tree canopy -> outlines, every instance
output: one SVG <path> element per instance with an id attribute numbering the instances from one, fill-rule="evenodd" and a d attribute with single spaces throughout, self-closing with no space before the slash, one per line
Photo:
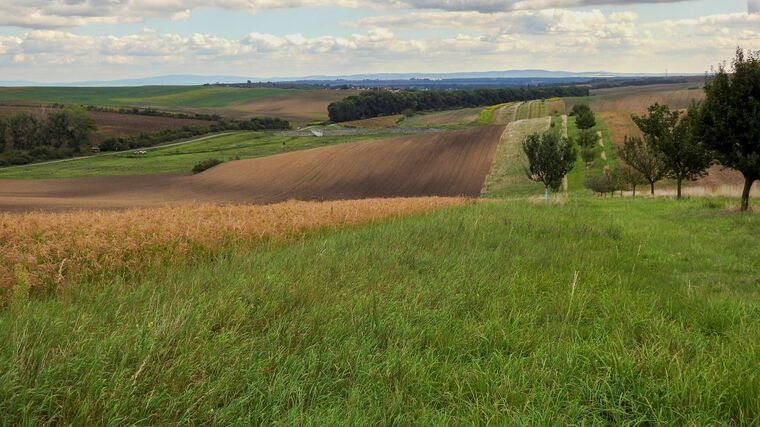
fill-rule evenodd
<path id="1" fill-rule="evenodd" d="M 745 52 L 739 47 L 730 70 L 721 65 L 716 74 L 709 79 L 705 87 L 706 97 L 702 106 L 700 125 L 698 133 L 707 147 L 713 150 L 720 164 L 737 170 L 743 174 L 745 181 L 741 206 L 742 210 L 748 210 L 750 193 L 753 183 L 760 178 L 760 52 Z"/>

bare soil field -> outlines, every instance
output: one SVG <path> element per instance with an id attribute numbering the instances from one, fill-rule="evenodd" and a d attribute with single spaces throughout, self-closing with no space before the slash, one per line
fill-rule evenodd
<path id="1" fill-rule="evenodd" d="M 495 151 L 505 128 L 501 126 L 485 126 L 462 131 L 400 137 L 368 142 L 339 145 L 223 164 L 198 175 L 159 175 L 23 181 L 0 179 L 0 211 L 55 210 L 146 207 L 200 203 L 246 203 L 263 204 L 292 200 L 341 200 L 386 197 L 451 196 L 477 197 L 491 166 Z"/>
<path id="2" fill-rule="evenodd" d="M 248 116 L 265 116 L 282 118 L 297 124 L 301 124 L 316 121 L 328 120 L 327 106 L 331 103 L 359 93 L 359 91 L 349 90 L 309 90 L 295 92 L 291 94 L 270 98 L 263 99 L 252 102 L 239 104 L 225 108 L 231 112 Z"/>
<path id="3" fill-rule="evenodd" d="M 95 121 L 98 129 L 93 135 L 93 142 L 97 144 L 105 139 L 113 137 L 125 137 L 135 135 L 142 133 L 150 133 L 168 129 L 177 129 L 186 126 L 201 126 L 214 124 L 211 121 L 199 120 L 152 116 L 94 111 L 90 113 Z M 18 112 L 37 112 L 44 113 L 47 109 L 35 107 L 27 107 L 0 105 L 0 116 L 9 115 Z"/>

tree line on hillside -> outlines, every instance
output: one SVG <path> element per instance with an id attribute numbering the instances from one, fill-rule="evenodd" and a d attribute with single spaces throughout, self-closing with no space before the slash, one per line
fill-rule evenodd
<path id="1" fill-rule="evenodd" d="M 43 114 L 35 114 L 27 112 L 15 113 L 6 117 L 0 117 L 0 166 L 14 164 L 25 164 L 37 160 L 45 160 L 69 157 L 80 154 L 89 140 L 91 135 L 96 129 L 96 125 L 90 114 L 82 108 L 73 106 Z"/>
<path id="2" fill-rule="evenodd" d="M 682 198 L 682 183 L 706 176 L 711 165 L 717 164 L 739 171 L 745 179 L 741 200 L 741 211 L 748 210 L 751 189 L 755 181 L 760 180 L 760 52 L 745 52 L 738 47 L 732 68 L 719 67 L 717 73 L 709 78 L 705 85 L 706 99 L 701 102 L 693 102 L 686 111 L 672 110 L 666 105 L 653 104 L 645 115 L 632 117 L 643 137 L 627 137 L 618 154 L 625 163 L 616 169 L 605 168 L 604 175 L 588 177 L 586 187 L 602 195 L 633 187 L 634 194 L 637 185 L 648 183 L 653 196 L 655 183 L 665 178 L 676 180 L 678 199 Z M 547 190 L 558 190 L 562 179 L 572 168 L 575 161 L 575 147 L 571 141 L 547 134 L 529 136 L 522 145 L 531 166 L 525 170 L 529 178 L 544 183 Z M 584 133 L 584 128 L 590 130 L 591 120 L 585 119 L 577 126 L 581 129 L 578 141 L 582 151 L 593 146 L 594 136 Z M 581 105 L 573 113 L 588 114 L 589 108 Z"/>
<path id="3" fill-rule="evenodd" d="M 330 120 L 334 122 L 343 122 L 399 114 L 409 114 L 422 111 L 431 111 L 492 105 L 510 102 L 561 97 L 588 96 L 590 91 L 587 87 L 575 86 L 537 86 L 531 87 L 443 91 L 439 90 L 412 90 L 394 91 L 374 90 L 361 93 L 330 104 L 328 110 Z"/>
<path id="4" fill-rule="evenodd" d="M 41 161 L 65 158 L 86 154 L 91 152 L 93 134 L 97 129 L 96 123 L 89 112 L 81 106 L 69 106 L 48 111 L 30 112 L 19 112 L 0 118 L 0 166 L 21 165 Z M 193 126 L 186 126 L 176 129 L 167 129 L 151 133 L 142 133 L 133 136 L 108 138 L 100 142 L 99 149 L 103 151 L 115 151 L 146 147 L 215 132 L 242 130 L 258 131 L 290 129 L 290 122 L 277 118 L 257 117 L 245 120 L 234 120 L 222 119 L 209 125 Z"/>

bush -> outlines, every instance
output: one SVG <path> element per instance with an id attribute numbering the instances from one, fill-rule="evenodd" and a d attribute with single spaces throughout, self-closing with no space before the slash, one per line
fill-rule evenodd
<path id="1" fill-rule="evenodd" d="M 196 174 L 200 173 L 216 166 L 224 162 L 217 159 L 208 159 L 200 162 L 193 167 L 192 172 Z"/>

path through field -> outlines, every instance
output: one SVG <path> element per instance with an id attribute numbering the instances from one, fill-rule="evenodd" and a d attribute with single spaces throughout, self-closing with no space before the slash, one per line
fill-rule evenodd
<path id="1" fill-rule="evenodd" d="M 522 143 L 527 136 L 534 133 L 542 133 L 547 131 L 551 124 L 551 116 L 541 118 L 515 121 L 508 125 L 498 146 L 491 169 L 484 183 L 482 194 L 492 196 L 500 196 L 538 194 L 542 191 L 541 185 L 528 180 L 524 172 L 524 167 L 527 161 L 522 150 Z"/>
<path id="2" fill-rule="evenodd" d="M 198 202 L 219 203 L 272 203 L 291 199 L 306 200 L 332 200 L 380 197 L 451 196 L 479 196 L 498 144 L 505 128 L 501 126 L 487 126 L 461 131 L 391 138 L 369 142 L 346 144 L 227 163 L 195 176 L 177 174 L 49 180 L 0 180 L 0 211 L 59 210 L 82 208 L 118 208 L 174 205 Z"/>

